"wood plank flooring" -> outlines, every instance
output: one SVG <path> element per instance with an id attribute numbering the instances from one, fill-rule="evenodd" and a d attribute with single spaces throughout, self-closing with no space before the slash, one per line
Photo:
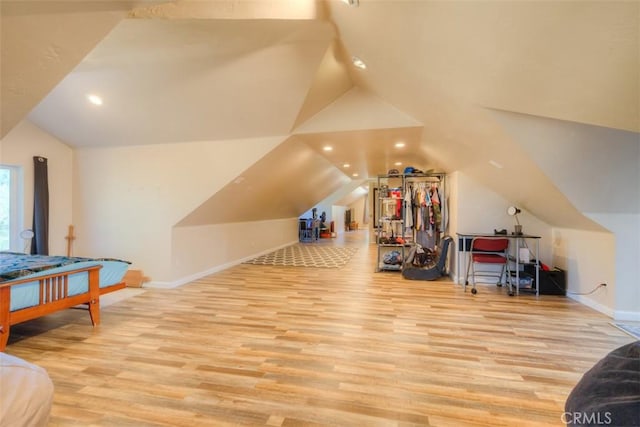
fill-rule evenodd
<path id="1" fill-rule="evenodd" d="M 505 290 L 483 285 L 475 296 L 449 281 L 407 281 L 396 272 L 374 273 L 376 246 L 368 243 L 366 231 L 343 233 L 340 238 L 323 240 L 320 244 L 357 245 L 358 251 L 343 269 L 296 268 L 242 264 L 175 289 L 153 289 L 103 308 L 101 326 L 92 329 L 87 311 L 70 310 L 13 327 L 7 352 L 47 368 L 56 388 L 50 426 L 224 426 L 237 425 L 284 426 L 304 425 L 365 426 L 560 426 L 564 402 L 572 387 L 599 358 L 634 339 L 609 324 L 609 318 L 567 298 L 554 296 L 507 296 Z"/>

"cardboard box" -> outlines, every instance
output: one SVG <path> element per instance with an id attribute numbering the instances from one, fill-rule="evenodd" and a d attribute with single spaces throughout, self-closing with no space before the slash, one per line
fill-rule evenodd
<path id="1" fill-rule="evenodd" d="M 144 276 L 142 270 L 128 270 L 125 274 L 124 279 L 123 279 L 127 286 L 128 287 L 133 287 L 138 288 L 142 287 L 144 282 L 146 282 L 150 280 L 148 277 Z"/>

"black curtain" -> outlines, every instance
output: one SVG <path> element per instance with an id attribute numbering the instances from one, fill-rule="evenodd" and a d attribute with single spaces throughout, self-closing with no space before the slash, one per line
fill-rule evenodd
<path id="1" fill-rule="evenodd" d="M 34 156 L 34 199 L 33 222 L 32 228 L 34 235 L 31 246 L 31 254 L 48 255 L 49 201 L 48 176 L 47 159 L 39 156 Z"/>

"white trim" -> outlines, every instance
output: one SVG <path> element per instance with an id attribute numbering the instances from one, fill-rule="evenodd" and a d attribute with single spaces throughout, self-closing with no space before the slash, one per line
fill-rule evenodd
<path id="1" fill-rule="evenodd" d="M 614 319 L 614 310 L 604 305 L 603 305 L 581 295 L 575 295 L 567 292 L 567 297 L 568 297 L 599 312 L 604 314 Z"/>
<path id="2" fill-rule="evenodd" d="M 145 283 L 141 286 L 144 288 L 153 288 L 166 289 L 170 289 L 175 287 L 178 285 L 173 285 L 172 282 L 171 282 L 150 281 L 152 282 Z"/>
<path id="3" fill-rule="evenodd" d="M 619 311 L 617 309 L 614 313 L 614 319 L 617 321 L 629 321 L 640 322 L 640 312 L 634 311 Z"/>
<path id="4" fill-rule="evenodd" d="M 213 267 L 204 271 L 187 276 L 172 282 L 164 282 L 154 281 L 144 284 L 143 287 L 152 288 L 172 289 L 197 280 L 201 278 L 227 269 L 258 257 L 292 245 L 299 242 L 297 240 L 293 240 L 289 242 L 276 247 L 265 250 L 255 254 L 250 255 L 246 257 L 219 265 Z"/>

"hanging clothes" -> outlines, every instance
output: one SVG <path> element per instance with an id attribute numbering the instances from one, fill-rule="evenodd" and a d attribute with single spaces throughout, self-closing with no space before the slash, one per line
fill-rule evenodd
<path id="1" fill-rule="evenodd" d="M 414 204 L 416 208 L 415 223 L 414 229 L 418 230 L 427 230 L 429 226 L 429 208 L 431 204 L 431 200 L 430 195 L 426 187 L 425 183 L 420 182 L 422 183 L 418 183 L 414 192 Z"/>
<path id="2" fill-rule="evenodd" d="M 389 193 L 391 198 L 395 200 L 395 211 L 393 215 L 392 219 L 401 219 L 402 217 L 402 208 L 403 200 L 402 193 L 401 189 L 390 189 Z"/>
<path id="3" fill-rule="evenodd" d="M 413 202 L 412 189 L 410 185 L 409 190 L 405 192 L 404 199 L 404 217 L 403 219 L 406 230 L 409 232 L 413 229 L 414 224 L 413 217 Z"/>
<path id="4" fill-rule="evenodd" d="M 435 183 L 431 185 L 430 192 L 431 196 L 433 211 L 433 225 L 436 230 L 441 230 L 441 224 L 442 220 L 440 198 L 438 192 L 438 187 Z"/>

